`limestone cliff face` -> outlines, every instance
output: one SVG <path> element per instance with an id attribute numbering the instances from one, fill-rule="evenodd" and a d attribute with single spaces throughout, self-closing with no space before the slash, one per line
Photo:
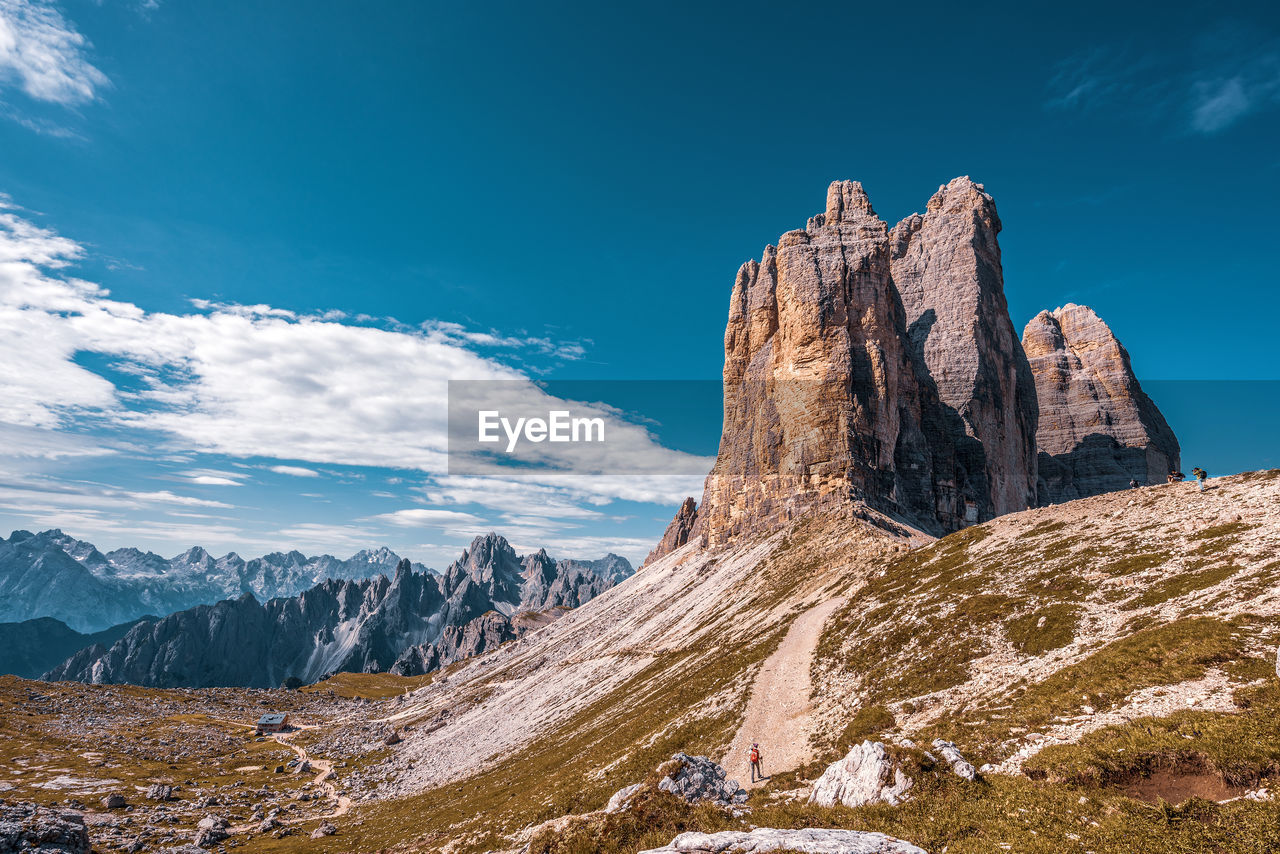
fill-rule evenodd
<path id="1" fill-rule="evenodd" d="M 911 357 L 902 305 L 893 283 L 889 228 L 875 213 L 860 183 L 844 181 L 830 185 L 825 212 L 810 219 L 806 229 L 788 232 L 757 261 L 741 266 L 732 292 L 725 338 L 724 425 L 718 458 L 705 487 L 703 504 L 698 513 L 708 544 L 719 545 L 739 533 L 773 527 L 804 512 L 862 501 L 901 515 L 932 530 L 956 525 L 953 453 L 936 431 L 924 429 L 937 414 L 936 399 L 921 381 Z"/>
<path id="2" fill-rule="evenodd" d="M 868 507 L 936 535 L 1029 507 L 1126 487 L 1131 479 L 1158 481 L 1178 462 L 1178 444 L 1166 422 L 1138 384 L 1124 349 L 1092 311 L 1071 306 L 1035 318 L 1020 341 L 1007 311 L 998 235 L 1002 227 L 994 201 L 982 186 L 963 176 L 939 188 L 924 210 L 888 229 L 858 182 L 840 181 L 829 185 L 825 210 L 740 267 L 733 287 L 725 336 L 723 429 L 717 461 L 706 482 L 701 506 L 686 500 L 650 560 L 694 538 L 717 547 L 742 534 L 769 532 L 810 511 Z"/>
<path id="3" fill-rule="evenodd" d="M 1128 487 L 1133 478 L 1142 484 L 1163 482 L 1170 470 L 1180 466 L 1180 445 L 1163 415 L 1142 389 L 1132 369 L 1129 354 L 1109 328 L 1091 308 L 1069 304 L 1052 312 L 1042 311 L 1024 328 L 1023 343 L 1035 380 L 1039 405 L 1038 443 L 1041 504 L 1055 503 Z"/>
<path id="4" fill-rule="evenodd" d="M 1036 390 L 1028 361 L 1012 323 L 1005 298 L 998 234 L 1002 228 L 993 198 L 966 176 L 941 187 L 929 201 L 924 215 L 914 214 L 892 230 L 892 279 L 902 300 L 912 352 L 924 382 L 932 386 L 943 406 L 943 426 L 955 448 L 960 490 L 977 502 L 980 521 L 1035 505 L 1037 488 L 1035 436 L 1037 421 Z"/>

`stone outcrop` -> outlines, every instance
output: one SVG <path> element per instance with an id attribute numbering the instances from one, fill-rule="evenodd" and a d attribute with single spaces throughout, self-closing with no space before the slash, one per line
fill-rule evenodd
<path id="1" fill-rule="evenodd" d="M 958 480 L 965 497 L 976 502 L 979 522 L 1036 504 L 1036 391 L 1030 368 L 1009 314 L 1004 291 L 1000 249 L 997 238 L 1002 226 L 992 197 L 966 176 L 941 187 L 928 203 L 924 215 L 912 214 L 892 230 L 892 279 L 902 301 L 912 353 L 924 381 L 933 387 L 942 405 L 942 425 L 955 448 Z"/>
<path id="2" fill-rule="evenodd" d="M 1040 410 L 1037 437 L 1041 504 L 1055 503 L 1127 488 L 1133 479 L 1144 485 L 1163 482 L 1170 471 L 1180 466 L 1180 445 L 1163 415 L 1142 389 L 1132 369 L 1129 354 L 1109 328 L 1091 308 L 1070 304 L 1052 311 L 1042 311 L 1024 328 L 1023 343 L 1035 380 Z"/>
<path id="3" fill-rule="evenodd" d="M 974 781 L 976 777 L 976 771 L 973 765 L 964 758 L 954 743 L 941 739 L 935 739 L 932 743 L 933 747 L 949 765 L 954 774 L 968 781 Z"/>
<path id="4" fill-rule="evenodd" d="M 644 564 L 648 564 L 657 559 L 684 546 L 688 541 L 700 534 L 699 520 L 696 499 L 688 496 L 681 505 L 658 543 L 645 559 Z"/>
<path id="5" fill-rule="evenodd" d="M 913 783 L 889 754 L 882 743 L 863 740 L 861 744 L 853 747 L 845 757 L 829 765 L 813 786 L 809 802 L 828 807 L 840 804 L 851 808 L 874 803 L 899 804 L 905 799 Z"/>
<path id="6" fill-rule="evenodd" d="M 753 854 L 757 852 L 788 851 L 809 854 L 928 854 L 924 850 L 910 843 L 876 832 L 816 828 L 794 829 L 756 828 L 750 831 L 725 831 L 714 833 L 691 832 L 680 834 L 667 846 L 641 852 L 641 854 Z"/>
<path id="7" fill-rule="evenodd" d="M 0 804 L 0 852 L 58 852 L 62 854 L 90 854 L 92 846 L 83 817 L 76 813 L 45 808 L 31 803 L 16 803 L 12 804 Z"/>
<path id="8" fill-rule="evenodd" d="M 743 534 L 770 532 L 807 513 L 870 508 L 921 530 L 939 535 L 1029 507 L 1161 479 L 1178 460 L 1177 442 L 1164 419 L 1139 387 L 1123 349 L 1093 313 L 1072 307 L 1036 317 L 1020 341 L 1009 316 L 998 236 L 1002 226 L 994 201 L 982 185 L 962 176 L 939 188 L 921 214 L 912 214 L 891 229 L 878 217 L 860 183 L 840 180 L 828 188 L 826 209 L 739 268 L 732 291 L 725 337 L 723 430 L 716 463 L 707 478 L 700 506 L 686 499 L 648 560 L 657 558 L 693 538 L 715 548 Z"/>
<path id="9" fill-rule="evenodd" d="M 728 779 L 724 768 L 706 757 L 676 753 L 670 761 L 659 768 L 659 773 L 665 774 L 658 784 L 659 790 L 671 793 L 689 802 L 709 801 L 726 806 L 740 805 L 746 802 L 748 795 L 735 780 Z"/>

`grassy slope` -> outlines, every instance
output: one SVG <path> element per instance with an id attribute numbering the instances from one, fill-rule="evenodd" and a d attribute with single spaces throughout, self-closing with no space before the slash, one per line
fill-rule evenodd
<path id="1" fill-rule="evenodd" d="M 733 735 L 745 697 L 742 687 L 780 640 L 800 604 L 843 592 L 852 600 L 827 626 L 814 669 L 822 760 L 834 759 L 851 739 L 891 732 L 951 737 L 975 763 L 1005 759 L 1031 734 L 1124 706 L 1136 687 L 1158 692 L 1216 672 L 1237 701 L 1231 712 L 1185 710 L 1168 717 L 1103 728 L 1028 758 L 1025 775 L 991 775 L 976 785 L 918 763 L 916 796 L 902 808 L 818 809 L 781 796 L 821 766 L 776 776 L 752 815 L 741 820 L 649 790 L 636 813 L 571 821 L 534 837 L 533 852 L 633 851 L 666 842 L 680 830 L 756 826 L 829 826 L 879 830 L 914 841 L 932 852 L 1049 851 L 1252 852 L 1280 850 L 1280 823 L 1274 803 L 1192 801 L 1180 806 L 1145 804 L 1125 794 L 1132 780 L 1159 771 L 1208 773 L 1232 784 L 1266 784 L 1280 761 L 1280 687 L 1272 671 L 1275 642 L 1280 638 L 1280 472 L 1217 480 L 1210 494 L 1160 487 L 1006 517 L 905 554 L 837 519 L 810 520 L 789 533 L 734 590 L 736 603 L 699 612 L 696 629 L 678 638 L 652 637 L 633 652 L 644 664 L 622 684 L 599 692 L 548 728 L 533 730 L 518 753 L 487 765 L 477 756 L 479 772 L 407 797 L 356 805 L 334 838 L 252 837 L 242 848 L 249 852 L 410 850 L 464 852 L 513 847 L 541 822 L 601 808 L 612 790 L 651 777 L 654 766 L 677 750 L 716 755 Z M 545 665 L 499 656 L 453 669 L 419 691 L 501 715 L 508 685 L 555 676 Z M 417 684 L 383 677 L 353 677 L 324 687 L 341 696 L 392 697 Z M 690 558 L 677 580 L 694 593 L 721 571 L 724 554 Z M 4 734 L 19 753 L 39 749 L 13 707 Z M 548 637 L 565 636 L 559 623 Z"/>
<path id="2" fill-rule="evenodd" d="M 828 596 L 833 589 L 847 586 L 895 547 L 895 539 L 864 529 L 852 537 L 848 520 L 816 520 L 782 537 L 764 562 L 754 568 L 736 601 L 748 603 L 746 609 L 711 610 L 680 643 L 662 637 L 663 651 L 623 685 L 604 694 L 550 730 L 534 734 L 518 753 L 467 778 L 411 796 L 355 808 L 340 837 L 308 843 L 307 851 L 369 851 L 395 847 L 415 850 L 488 851 L 518 846 L 532 827 L 564 815 L 600 809 L 616 789 L 651 776 L 654 768 L 677 751 L 716 755 L 727 746 L 740 721 L 750 675 L 778 645 L 801 603 Z M 302 841 L 257 838 L 244 847 L 248 851 L 293 851 Z M 718 571 L 716 560 L 692 561 L 683 568 L 690 586 Z M 495 686 L 516 678 L 514 665 L 490 677 Z M 653 827 L 645 842 L 657 842 L 663 831 Z M 469 682 L 467 691 L 485 687 Z"/>
<path id="3" fill-rule="evenodd" d="M 909 553 L 856 585 L 850 604 L 828 624 L 815 665 L 816 698 L 827 710 L 819 747 L 824 759 L 797 773 L 777 775 L 748 818 L 740 821 L 650 791 L 638 816 L 591 817 L 536 840 L 535 852 L 633 851 L 684 830 L 756 826 L 793 827 L 822 826 L 882 831 L 947 854 L 991 852 L 1258 852 L 1280 850 L 1280 813 L 1274 802 L 1189 800 L 1149 803 L 1130 796 L 1142 780 L 1166 779 L 1174 793 L 1183 778 L 1216 783 L 1236 794 L 1255 786 L 1280 784 L 1280 682 L 1274 675 L 1275 644 L 1280 638 L 1280 471 L 1217 480 L 1209 494 L 1171 486 L 1112 495 L 996 520 Z M 859 738 L 907 733 L 919 742 L 941 736 L 954 740 L 975 763 L 1002 760 L 1034 734 L 1124 707 L 1135 689 L 1177 696 L 1178 686 L 1220 670 L 1234 704 L 1228 711 L 1183 710 L 1096 729 L 1030 756 L 1021 775 L 991 774 L 971 785 L 905 750 L 918 786 L 905 806 L 822 809 L 785 796 Z"/>

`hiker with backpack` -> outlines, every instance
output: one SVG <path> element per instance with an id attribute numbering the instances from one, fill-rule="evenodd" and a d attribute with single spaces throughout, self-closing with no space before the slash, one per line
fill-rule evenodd
<path id="1" fill-rule="evenodd" d="M 751 782 L 756 783 L 757 779 L 761 780 L 765 779 L 762 768 L 761 755 L 758 744 L 753 742 L 749 755 L 751 774 Z"/>
<path id="2" fill-rule="evenodd" d="M 1203 469 L 1197 466 L 1192 470 L 1193 477 L 1198 481 L 1199 487 L 1199 491 L 1204 492 L 1206 487 L 1207 472 Z"/>

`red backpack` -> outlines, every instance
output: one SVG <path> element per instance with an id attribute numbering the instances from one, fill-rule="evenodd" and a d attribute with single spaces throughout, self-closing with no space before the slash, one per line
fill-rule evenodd
<path id="1" fill-rule="evenodd" d="M 758 749 L 753 747 L 750 752 L 750 761 L 753 763 L 758 763 L 760 760 L 760 754 Z"/>

